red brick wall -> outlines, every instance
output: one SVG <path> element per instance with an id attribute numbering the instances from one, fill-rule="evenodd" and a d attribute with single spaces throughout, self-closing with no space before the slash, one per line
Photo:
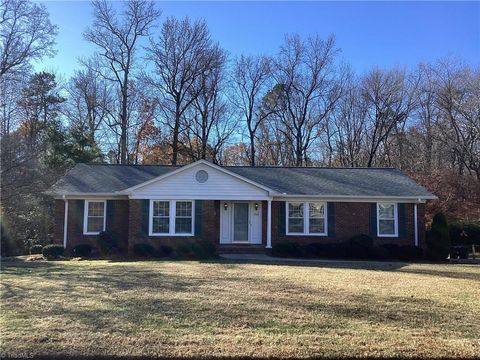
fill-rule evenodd
<path id="1" fill-rule="evenodd" d="M 142 213 L 141 208 L 142 204 L 142 200 L 129 200 L 130 207 L 129 228 L 129 240 L 128 247 L 129 253 L 133 253 L 133 245 L 141 243 L 146 243 L 151 245 L 157 249 L 162 245 L 167 245 L 173 248 L 177 247 L 183 244 L 188 244 L 201 239 L 209 240 L 214 242 L 218 245 L 220 225 L 219 201 L 202 201 L 202 223 L 200 235 L 196 236 L 150 236 L 142 230 Z"/>
<path id="2" fill-rule="evenodd" d="M 280 202 L 274 201 L 272 204 L 272 246 L 275 242 L 284 241 L 295 241 L 304 244 L 316 242 L 325 243 L 340 242 L 348 240 L 355 235 L 362 234 L 370 235 L 370 203 L 360 203 L 338 202 L 334 203 L 335 211 L 335 237 L 325 236 L 301 236 L 279 235 L 279 218 Z M 401 245 L 414 245 L 414 227 L 413 212 L 414 204 L 405 204 L 406 236 L 394 238 L 388 237 L 374 237 L 375 244 L 382 244 L 391 243 Z M 418 217 L 419 221 L 418 225 L 419 241 L 419 246 L 424 246 L 425 242 L 424 221 L 424 204 L 418 204 Z"/>
<path id="3" fill-rule="evenodd" d="M 112 229 L 117 235 L 120 247 L 131 252 L 135 243 L 148 243 L 157 248 L 162 244 L 176 247 L 183 243 L 188 243 L 201 239 L 213 241 L 218 246 L 220 224 L 219 201 L 202 201 L 202 230 L 200 236 L 184 237 L 150 237 L 142 232 L 141 205 L 141 200 L 116 200 L 108 203 L 108 207 L 114 205 L 114 218 L 112 222 Z M 303 244 L 314 242 L 328 243 L 346 241 L 356 234 L 370 234 L 369 220 L 370 203 L 355 203 L 339 202 L 335 203 L 335 237 L 321 236 L 280 236 L 278 231 L 279 211 L 280 202 L 272 201 L 272 244 L 281 241 L 297 241 Z M 71 250 L 76 245 L 86 243 L 96 246 L 96 236 L 89 236 L 83 235 L 83 214 L 77 217 L 76 202 L 84 200 L 69 200 L 68 235 L 67 250 Z M 374 238 L 377 244 L 392 243 L 402 245 L 414 245 L 413 204 L 405 204 L 406 234 L 405 238 Z M 63 244 L 64 200 L 55 200 L 55 210 L 54 243 Z M 425 247 L 425 225 L 424 220 L 425 204 L 418 204 L 418 223 L 419 245 Z M 263 244 L 266 245 L 267 202 L 265 200 L 262 204 L 262 234 Z"/>
<path id="4" fill-rule="evenodd" d="M 82 244 L 89 244 L 95 247 L 97 246 L 96 239 L 97 235 L 83 235 L 83 212 L 81 215 L 77 210 L 77 203 L 85 200 L 75 200 L 69 199 L 68 221 L 67 236 L 67 254 L 77 245 Z M 111 231 L 115 234 L 120 249 L 126 252 L 128 245 L 128 215 L 129 211 L 128 200 L 113 200 L 107 202 L 107 212 L 113 210 L 114 214 L 111 225 L 112 226 L 106 230 Z M 64 228 L 64 200 L 55 200 L 55 217 L 56 217 L 54 229 L 54 243 L 63 244 Z"/>

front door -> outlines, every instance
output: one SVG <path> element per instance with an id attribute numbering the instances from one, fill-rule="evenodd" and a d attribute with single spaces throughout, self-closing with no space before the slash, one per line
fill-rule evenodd
<path id="1" fill-rule="evenodd" d="M 233 205 L 233 242 L 244 243 L 249 243 L 249 203 L 245 202 L 234 202 Z"/>

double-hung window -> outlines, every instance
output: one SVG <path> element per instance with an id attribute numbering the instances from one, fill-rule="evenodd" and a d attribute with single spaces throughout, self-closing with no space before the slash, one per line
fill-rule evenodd
<path id="1" fill-rule="evenodd" d="M 287 202 L 287 235 L 320 235 L 327 236 L 326 206 L 326 202 Z"/>
<path id="2" fill-rule="evenodd" d="M 377 235 L 383 237 L 398 237 L 398 218 L 397 203 L 377 203 Z"/>
<path id="3" fill-rule="evenodd" d="M 167 200 L 150 200 L 150 214 L 149 233 L 153 236 L 164 236 L 168 235 L 173 236 L 192 236 L 194 233 L 194 216 L 193 201 Z"/>
<path id="4" fill-rule="evenodd" d="M 86 235 L 96 235 L 105 230 L 105 222 L 106 204 L 105 200 L 97 201 L 99 200 L 85 200 L 84 211 L 84 224 L 83 233 Z"/>

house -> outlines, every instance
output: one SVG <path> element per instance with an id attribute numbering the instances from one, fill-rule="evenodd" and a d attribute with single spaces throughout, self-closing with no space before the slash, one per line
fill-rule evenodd
<path id="1" fill-rule="evenodd" d="M 164 244 L 172 246 L 201 239 L 212 240 L 222 251 L 264 251 L 280 241 L 293 241 L 305 244 L 313 242 L 331 243 L 345 241 L 358 234 L 369 234 L 377 244 L 391 244 L 424 246 L 424 207 L 426 200 L 436 198 L 399 170 L 390 168 L 245 167 L 241 166 L 218 166 L 203 160 L 184 166 L 78 164 L 52 187 L 49 193 L 56 199 L 54 239 L 68 249 L 72 249 L 75 245 L 87 243 L 95 246 L 96 236 L 102 231 L 110 231 L 115 235 L 121 249 L 131 252 L 136 243 L 148 243 L 156 247 Z"/>

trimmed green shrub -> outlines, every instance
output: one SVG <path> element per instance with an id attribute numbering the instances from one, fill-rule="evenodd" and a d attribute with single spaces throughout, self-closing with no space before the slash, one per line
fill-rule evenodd
<path id="1" fill-rule="evenodd" d="M 298 257 L 302 256 L 302 251 L 301 247 L 298 243 L 294 242 L 280 242 L 278 243 L 273 245 L 272 249 L 272 253 L 274 256 L 283 257 Z"/>
<path id="2" fill-rule="evenodd" d="M 119 252 L 118 251 L 118 249 L 116 237 L 114 233 L 107 231 L 101 231 L 97 237 L 97 244 L 100 251 L 103 255 L 107 255 L 111 254 Z"/>
<path id="3" fill-rule="evenodd" d="M 440 260 L 445 260 L 449 254 L 450 246 L 450 239 L 447 218 L 443 213 L 439 213 L 434 216 L 431 228 L 427 235 L 427 254 L 430 259 L 439 261 Z"/>
<path id="4" fill-rule="evenodd" d="M 135 244 L 133 247 L 134 254 L 137 256 L 144 257 L 154 257 L 155 255 L 155 250 L 153 246 L 149 244 L 143 243 L 138 243 L 140 244 Z"/>
<path id="5" fill-rule="evenodd" d="M 376 258 L 379 254 L 381 250 L 374 249 L 373 240 L 370 236 L 363 234 L 353 236 L 346 245 L 346 253 L 347 257 L 357 259 L 365 259 Z"/>
<path id="6" fill-rule="evenodd" d="M 37 254 L 42 254 L 42 251 L 43 247 L 44 246 L 36 244 L 38 245 L 35 245 L 31 246 L 30 250 L 30 254 L 32 255 Z"/>
<path id="7" fill-rule="evenodd" d="M 302 249 L 302 255 L 307 258 L 318 258 L 323 256 L 324 254 L 324 244 L 320 243 L 310 243 L 308 244 L 303 246 Z"/>
<path id="8" fill-rule="evenodd" d="M 167 245 L 161 245 L 158 250 L 156 254 L 160 257 L 173 257 L 174 255 L 174 249 L 171 247 Z"/>
<path id="9" fill-rule="evenodd" d="M 189 259 L 193 257 L 192 249 L 191 244 L 187 243 L 182 243 L 176 248 L 176 252 L 177 254 L 180 258 Z"/>
<path id="10" fill-rule="evenodd" d="M 358 234 L 360 235 L 356 235 L 349 239 L 349 244 L 354 245 L 356 245 L 367 248 L 373 247 L 374 243 L 372 238 L 368 235 L 362 234 Z"/>
<path id="11" fill-rule="evenodd" d="M 449 224 L 449 232 L 451 240 L 451 244 L 454 246 L 469 245 L 480 245 L 480 221 L 456 221 Z"/>
<path id="12" fill-rule="evenodd" d="M 43 247 L 42 251 L 42 255 L 49 260 L 58 258 L 64 254 L 64 249 L 63 245 L 54 244 L 50 244 Z"/>
<path id="13" fill-rule="evenodd" d="M 216 256 L 216 249 L 215 245 L 211 242 L 206 240 L 202 240 L 197 242 L 192 243 L 191 248 L 193 256 L 198 259 L 207 259 L 212 258 Z"/>
<path id="14" fill-rule="evenodd" d="M 78 257 L 89 257 L 91 254 L 93 250 L 93 248 L 91 245 L 87 244 L 80 244 L 76 246 L 72 249 L 73 256 Z"/>

